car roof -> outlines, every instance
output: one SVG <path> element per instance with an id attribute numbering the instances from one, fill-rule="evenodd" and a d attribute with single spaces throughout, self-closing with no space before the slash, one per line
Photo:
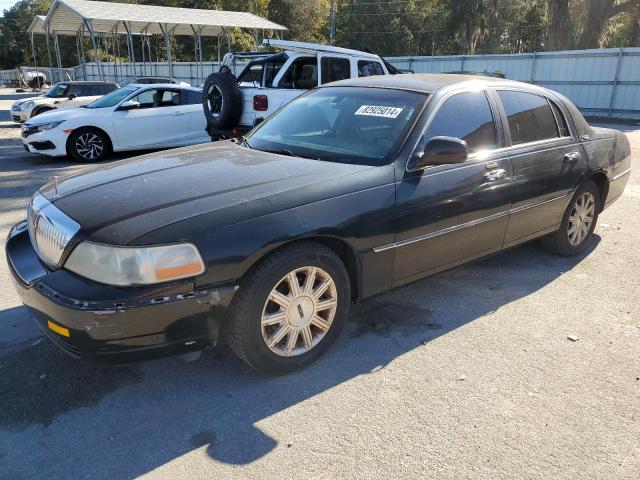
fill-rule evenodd
<path id="1" fill-rule="evenodd" d="M 330 46 L 321 44 L 304 42 L 275 39 L 264 39 L 262 43 L 262 47 L 272 47 L 296 52 L 309 54 L 326 53 L 330 53 L 375 59 L 379 59 L 378 55 L 372 53 L 339 47 Z"/>
<path id="2" fill-rule="evenodd" d="M 484 76 L 472 75 L 448 74 L 438 73 L 440 74 L 412 74 L 380 75 L 356 78 L 334 82 L 322 86 L 354 86 L 388 88 L 409 90 L 426 93 L 433 93 L 441 88 L 448 86 L 467 82 L 470 83 L 490 84 L 494 86 L 510 86 L 529 89 L 533 91 L 540 89 L 532 85 L 516 81 Z"/>
<path id="3" fill-rule="evenodd" d="M 70 85 L 102 85 L 116 85 L 116 83 L 114 82 L 98 81 L 60 81 L 59 83 Z"/>
<path id="4" fill-rule="evenodd" d="M 185 85 L 166 83 L 144 84 L 131 83 L 121 88 L 124 88 L 132 86 L 149 89 L 158 88 L 183 89 L 197 91 L 202 91 L 196 87 Z"/>

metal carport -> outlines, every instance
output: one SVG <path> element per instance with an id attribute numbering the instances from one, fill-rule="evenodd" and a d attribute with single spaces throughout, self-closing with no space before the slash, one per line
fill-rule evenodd
<path id="1" fill-rule="evenodd" d="M 115 45 L 118 34 L 126 35 L 127 40 L 128 58 L 136 66 L 133 36 L 139 36 L 144 57 L 145 43 L 150 52 L 150 36 L 156 34 L 163 36 L 167 54 L 170 76 L 173 77 L 171 42 L 171 36 L 186 35 L 194 38 L 196 60 L 202 70 L 202 36 L 221 38 L 225 37 L 230 45 L 229 29 L 236 28 L 247 29 L 256 32 L 260 30 L 283 31 L 287 28 L 257 15 L 247 12 L 196 9 L 82 0 L 54 0 L 46 17 L 36 16 L 28 30 L 30 34 L 39 33 L 46 35 L 50 66 L 52 66 L 48 37 L 53 36 L 58 68 L 61 69 L 58 35 L 68 35 L 77 36 L 78 56 L 83 65 L 85 61 L 82 37 L 90 36 L 94 52 L 98 49 L 100 34 L 104 40 L 107 35 L 112 36 Z M 104 74 L 99 60 L 96 54 L 96 61 L 101 76 L 104 81 Z"/>

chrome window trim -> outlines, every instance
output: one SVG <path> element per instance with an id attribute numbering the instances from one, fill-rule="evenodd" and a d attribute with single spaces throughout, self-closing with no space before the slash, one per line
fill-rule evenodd
<path id="1" fill-rule="evenodd" d="M 611 181 L 615 181 L 631 173 L 631 168 L 628 168 L 628 169 L 612 177 Z"/>
<path id="2" fill-rule="evenodd" d="M 467 222 L 413 237 L 379 246 L 372 249 L 374 253 L 379 253 L 387 250 L 404 246 L 421 241 L 457 231 L 463 229 L 474 226 L 506 216 L 517 213 L 565 198 L 570 194 L 568 193 L 556 197 L 539 202 L 525 205 Z"/>

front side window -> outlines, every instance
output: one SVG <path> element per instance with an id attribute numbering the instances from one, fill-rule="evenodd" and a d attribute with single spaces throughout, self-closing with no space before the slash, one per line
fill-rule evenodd
<path id="1" fill-rule="evenodd" d="M 372 165 L 382 165 L 390 162 L 425 103 L 427 95 L 420 93 L 389 89 L 349 87 L 328 87 L 315 90 L 292 101 L 253 130 L 247 137 L 247 143 L 251 148 L 288 155 L 314 158 L 326 161 Z"/>
<path id="2" fill-rule="evenodd" d="M 65 89 L 66 91 L 68 85 L 64 84 L 58 83 L 51 88 L 46 95 L 47 97 L 52 98 L 61 98 L 66 95 L 65 94 Z"/>
<path id="3" fill-rule="evenodd" d="M 93 87 L 90 85 L 85 85 L 73 84 L 68 87 L 65 96 L 74 95 L 79 97 L 82 96 L 87 96 L 92 95 L 91 91 Z"/>
<path id="4" fill-rule="evenodd" d="M 379 75 L 383 75 L 385 74 L 381 63 L 376 61 L 371 61 L 359 60 L 357 64 L 358 68 L 358 76 L 363 77 Z"/>
<path id="5" fill-rule="evenodd" d="M 541 96 L 525 92 L 500 90 L 498 94 L 507 116 L 511 136 L 512 144 L 516 145 L 559 137 L 558 126 L 550 105 L 547 99 Z"/>
<path id="6" fill-rule="evenodd" d="M 454 95 L 446 100 L 439 109 L 430 124 L 425 134 L 427 141 L 431 138 L 438 136 L 447 136 L 461 139 L 466 142 L 470 153 L 497 148 L 497 138 L 493 115 L 484 91 L 466 92 Z"/>
<path id="7" fill-rule="evenodd" d="M 332 57 L 323 57 L 321 60 L 321 82 L 322 84 L 351 78 L 350 77 L 350 62 L 348 58 Z"/>

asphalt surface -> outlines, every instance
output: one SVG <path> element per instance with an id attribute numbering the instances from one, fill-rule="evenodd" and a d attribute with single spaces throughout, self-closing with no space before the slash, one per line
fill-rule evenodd
<path id="1" fill-rule="evenodd" d="M 298 373 L 270 379 L 252 373 L 223 346 L 206 352 L 195 363 L 173 358 L 118 368 L 99 367 L 71 360 L 45 339 L 15 294 L 3 255 L 0 261 L 0 478 L 115 479 L 143 476 L 150 478 L 279 478 L 296 479 L 483 478 L 639 479 L 640 466 L 640 204 L 640 127 L 624 126 L 634 147 L 633 171 L 624 196 L 601 216 L 594 240 L 585 255 L 569 259 L 548 254 L 534 243 L 415 283 L 357 305 L 340 340 L 319 362 Z M 21 147 L 18 129 L 6 121 L 10 100 L 0 90 L 0 235 L 4 237 L 12 224 L 22 219 L 30 195 L 48 179 L 84 168 L 69 162 L 28 155 Z"/>

